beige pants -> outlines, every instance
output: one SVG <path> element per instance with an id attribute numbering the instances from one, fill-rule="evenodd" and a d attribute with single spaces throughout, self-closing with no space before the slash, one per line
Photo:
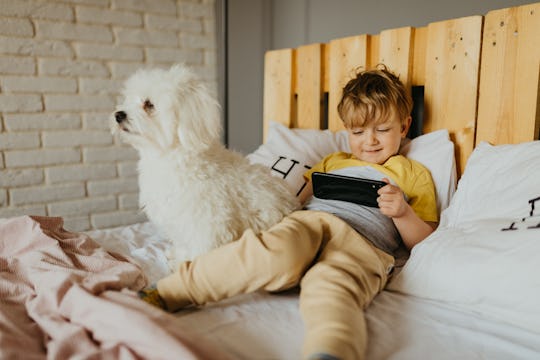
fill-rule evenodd
<path id="1" fill-rule="evenodd" d="M 306 329 L 303 353 L 306 359 L 318 354 L 327 354 L 346 360 L 356 360 L 364 358 L 367 342 L 367 330 L 363 311 L 375 296 L 385 285 L 394 261 L 393 257 L 376 248 L 342 220 L 328 213 L 313 211 L 297 211 L 267 231 L 257 234 L 249 230 L 238 240 L 199 257 L 192 262 L 183 263 L 176 272 L 158 282 L 158 291 L 171 311 L 191 304 L 200 305 L 240 294 L 263 289 L 270 291 L 284 290 L 300 284 L 300 309 Z"/>

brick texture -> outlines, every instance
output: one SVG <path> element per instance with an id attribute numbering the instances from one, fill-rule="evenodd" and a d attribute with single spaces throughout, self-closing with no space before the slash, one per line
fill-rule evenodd
<path id="1" fill-rule="evenodd" d="M 137 152 L 110 134 L 109 122 L 124 80 L 138 68 L 149 66 L 167 67 L 177 62 L 189 63 L 215 92 L 217 88 L 214 0 L 0 0 L 0 217 L 27 215 L 63 216 L 67 229 L 77 231 L 126 225 L 147 219 L 138 208 Z"/>

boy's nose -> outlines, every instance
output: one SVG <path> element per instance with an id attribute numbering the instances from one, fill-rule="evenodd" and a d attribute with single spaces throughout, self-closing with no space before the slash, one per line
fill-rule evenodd
<path id="1" fill-rule="evenodd" d="M 369 130 L 371 131 L 367 131 L 367 139 L 369 143 L 373 144 L 378 142 L 377 135 L 376 137 L 376 133 L 377 132 Z"/>

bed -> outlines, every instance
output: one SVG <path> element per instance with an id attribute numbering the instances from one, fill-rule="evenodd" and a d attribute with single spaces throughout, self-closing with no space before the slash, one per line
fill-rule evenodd
<path id="1" fill-rule="evenodd" d="M 293 193 L 303 188 L 302 172 L 329 152 L 347 149 L 347 141 L 335 111 L 341 87 L 354 69 L 367 68 L 383 62 L 410 87 L 416 100 L 416 135 L 401 148 L 403 153 L 423 163 L 433 172 L 441 218 L 439 229 L 415 248 L 386 288 L 367 308 L 369 334 L 368 359 L 540 359 L 540 276 L 540 263 L 536 260 L 540 250 L 540 23 L 540 3 L 516 7 L 492 11 L 487 14 L 438 22 L 419 28 L 408 27 L 386 30 L 376 35 L 360 35 L 297 48 L 268 51 L 265 58 L 264 91 L 264 144 L 249 156 L 252 161 L 266 164 L 277 177 L 284 178 Z M 299 359 L 304 328 L 298 311 L 298 289 L 272 295 L 261 292 L 239 296 L 201 308 L 167 314 L 138 300 L 135 291 L 167 274 L 164 239 L 150 222 L 77 234 L 62 229 L 62 219 L 25 216 L 0 220 L 0 279 L 0 358 L 57 359 L 74 358 L 155 359 Z"/>

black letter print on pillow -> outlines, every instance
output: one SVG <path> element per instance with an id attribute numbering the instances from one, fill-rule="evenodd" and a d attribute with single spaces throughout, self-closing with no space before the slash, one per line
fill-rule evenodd
<path id="1" fill-rule="evenodd" d="M 526 221 L 526 220 L 539 215 L 535 215 L 535 204 L 536 202 L 540 202 L 540 197 L 538 197 L 528 201 L 529 205 L 530 203 L 530 208 L 529 217 L 522 218 L 521 221 L 522 223 Z M 516 222 L 512 222 L 509 227 L 505 228 L 502 228 L 501 231 L 504 231 L 519 230 L 516 226 Z M 527 229 L 540 229 L 540 221 L 537 225 L 529 226 L 528 225 Z"/>
<path id="2" fill-rule="evenodd" d="M 295 160 L 290 160 L 292 164 L 290 166 L 286 171 L 281 170 L 277 168 L 276 167 L 277 164 L 283 160 L 287 158 L 279 155 L 279 158 L 271 167 L 272 170 L 277 172 L 283 175 L 283 179 L 287 179 L 286 178 L 290 172 L 294 167 L 297 164 L 299 164 L 299 162 Z"/>
<path id="3" fill-rule="evenodd" d="M 287 177 L 290 173 L 293 168 L 298 164 L 299 164 L 299 161 L 291 159 L 290 160 L 291 164 L 287 170 L 282 170 L 277 168 L 278 163 L 279 163 L 286 159 L 287 158 L 283 156 L 279 156 L 279 159 L 271 166 L 271 170 L 275 171 L 283 175 L 283 179 L 286 179 Z M 298 191 L 297 190 L 296 197 L 300 194 L 307 184 L 307 182 L 304 182 L 304 183 Z M 305 165 L 304 164 L 304 168 L 308 170 L 312 167 Z"/>

